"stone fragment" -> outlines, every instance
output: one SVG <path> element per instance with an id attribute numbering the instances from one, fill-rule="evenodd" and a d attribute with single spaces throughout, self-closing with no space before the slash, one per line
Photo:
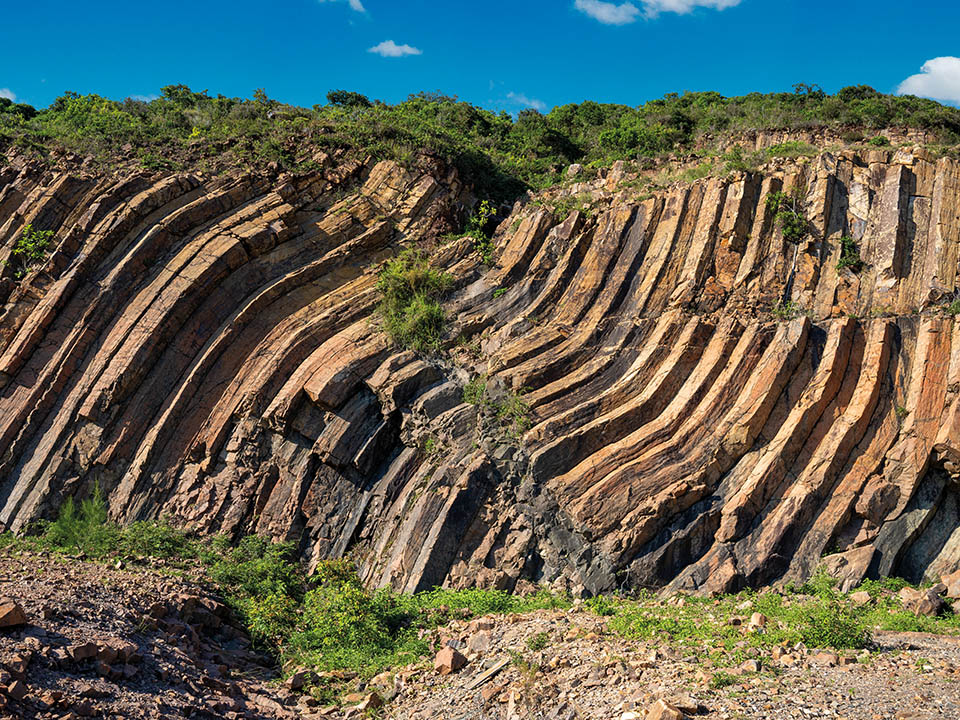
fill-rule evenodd
<path id="1" fill-rule="evenodd" d="M 936 593 L 931 590 L 914 589 L 907 587 L 901 589 L 898 595 L 904 608 L 915 615 L 933 617 L 941 613 L 945 609 L 946 605 L 942 598 Z"/>
<path id="2" fill-rule="evenodd" d="M 13 699 L 17 701 L 22 701 L 27 696 L 28 692 L 26 685 L 21 680 L 15 680 L 7 687 L 7 694 Z"/>
<path id="3" fill-rule="evenodd" d="M 362 713 L 377 709 L 384 705 L 384 701 L 378 693 L 374 691 L 374 692 L 365 693 L 364 696 L 356 706 L 356 709 Z"/>
<path id="4" fill-rule="evenodd" d="M 99 647 L 96 643 L 90 642 L 69 646 L 68 651 L 73 660 L 78 662 L 96 657 L 99 651 Z"/>
<path id="5" fill-rule="evenodd" d="M 871 598 L 870 594 L 866 591 L 858 591 L 849 595 L 849 599 L 856 605 L 861 606 L 865 605 L 871 602 Z"/>
<path id="6" fill-rule="evenodd" d="M 466 657 L 451 647 L 447 646 L 440 650 L 435 657 L 434 664 L 435 671 L 442 675 L 454 673 L 463 668 L 468 662 Z"/>
<path id="7" fill-rule="evenodd" d="M 27 623 L 27 619 L 24 610 L 16 601 L 8 599 L 0 600 L 0 628 L 9 628 L 22 626 Z"/>
<path id="8" fill-rule="evenodd" d="M 945 596 L 950 599 L 960 599 L 960 570 L 956 570 L 958 571 L 942 576 L 941 581 L 946 587 Z"/>
<path id="9" fill-rule="evenodd" d="M 835 653 L 827 652 L 820 652 L 813 656 L 813 660 L 815 663 L 829 667 L 834 667 L 838 665 L 839 659 Z"/>
<path id="10" fill-rule="evenodd" d="M 494 629 L 495 623 L 492 618 L 482 617 L 471 621 L 468 627 L 468 631 L 472 633 L 483 631 L 489 631 Z"/>
<path id="11" fill-rule="evenodd" d="M 478 631 L 471 636 L 466 647 L 473 652 L 483 653 L 489 651 L 491 644 L 491 639 L 489 631 Z"/>
<path id="12" fill-rule="evenodd" d="M 684 720 L 684 715 L 680 710 L 661 698 L 648 709 L 645 720 Z"/>

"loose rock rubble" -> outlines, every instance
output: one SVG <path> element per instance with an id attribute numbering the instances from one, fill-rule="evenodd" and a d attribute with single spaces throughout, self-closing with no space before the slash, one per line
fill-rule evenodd
<path id="1" fill-rule="evenodd" d="M 229 718 L 299 718 L 294 708 L 296 696 L 271 681 L 276 675 L 271 659 L 253 651 L 244 632 L 236 626 L 225 603 L 193 581 L 165 576 L 151 570 L 123 571 L 92 563 L 29 554 L 0 557 L 0 595 L 16 598 L 0 605 L 0 717 L 51 719 L 102 718 Z"/>
<path id="2" fill-rule="evenodd" d="M 604 619 L 584 610 L 539 611 L 528 615 L 485 618 L 472 624 L 455 621 L 435 633 L 439 655 L 457 647 L 469 662 L 451 675 L 428 669 L 407 669 L 397 673 L 396 696 L 385 709 L 387 717 L 399 720 L 678 720 L 698 718 L 750 720 L 828 718 L 839 720 L 924 720 L 960 718 L 960 638 L 910 633 L 877 633 L 877 651 L 836 652 L 799 646 L 762 651 L 739 664 L 732 658 L 716 662 L 694 659 L 663 643 L 631 641 L 609 632 Z M 536 652 L 529 650 L 528 639 L 546 632 L 548 646 Z M 472 639 L 482 632 L 489 638 L 489 650 L 472 651 Z M 716 676 L 729 676 L 730 686 L 716 687 Z"/>

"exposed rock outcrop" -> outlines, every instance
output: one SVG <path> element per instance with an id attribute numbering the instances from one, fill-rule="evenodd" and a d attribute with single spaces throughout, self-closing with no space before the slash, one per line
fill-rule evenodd
<path id="1" fill-rule="evenodd" d="M 960 568 L 960 402 L 960 333 L 944 307 L 954 299 L 960 255 L 960 163 L 919 150 L 846 151 L 640 195 L 632 176 L 619 164 L 598 180 L 566 185 L 518 203 L 495 233 L 496 265 L 482 267 L 469 238 L 440 243 L 469 200 L 460 179 L 434 162 L 418 170 L 323 157 L 323 171 L 300 177 L 133 175 L 118 179 L 11 164 L 0 170 L 0 260 L 7 259 L 24 224 L 55 231 L 55 247 L 41 267 L 20 280 L 5 266 L 0 295 L 0 521 L 17 531 L 99 481 L 115 518 L 127 520 L 165 515 L 202 531 L 255 531 L 298 541 L 309 559 L 352 554 L 368 582 L 413 590 L 444 583 L 512 588 L 519 581 L 551 581 L 594 592 L 622 585 L 713 591 L 808 577 L 826 553 L 829 568 L 851 585 L 870 573 L 938 577 Z M 375 323 L 377 268 L 403 244 L 421 244 L 456 280 L 448 305 L 452 350 L 438 358 L 392 348 Z M 786 240 L 768 198 L 777 191 L 797 198 L 808 229 L 799 243 Z M 856 242 L 864 268 L 838 270 L 843 236 Z M 463 402 L 469 382 L 485 384 L 482 403 Z M 582 209 L 556 213 L 570 197 Z"/>

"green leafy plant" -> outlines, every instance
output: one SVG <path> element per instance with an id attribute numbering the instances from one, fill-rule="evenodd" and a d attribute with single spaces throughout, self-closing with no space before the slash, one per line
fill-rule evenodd
<path id="1" fill-rule="evenodd" d="M 472 405 L 479 405 L 485 402 L 486 388 L 486 383 L 487 379 L 486 375 L 482 375 L 473 379 L 464 386 L 463 393 L 463 401 Z"/>
<path id="2" fill-rule="evenodd" d="M 732 675 L 728 672 L 721 670 L 713 674 L 708 685 L 713 689 L 717 690 L 722 689 L 737 683 L 737 678 Z"/>
<path id="3" fill-rule="evenodd" d="M 520 389 L 519 391 L 512 393 L 496 404 L 496 411 L 497 417 L 507 433 L 513 439 L 519 439 L 522 434 L 532 426 L 532 421 L 530 417 L 530 405 L 523 399 L 526 389 Z"/>
<path id="4" fill-rule="evenodd" d="M 841 253 L 837 265 L 837 271 L 848 269 L 855 274 L 862 270 L 864 264 L 860 256 L 859 247 L 855 240 L 847 236 L 842 236 L 840 240 Z"/>
<path id="5" fill-rule="evenodd" d="M 768 209 L 774 213 L 774 219 L 781 229 L 784 239 L 790 242 L 798 243 L 807 235 L 807 221 L 799 209 L 800 203 L 800 193 L 798 187 L 796 191 L 791 197 L 782 192 L 774 192 L 769 194 L 766 201 Z"/>
<path id="6" fill-rule="evenodd" d="M 874 137 L 867 141 L 867 144 L 876 147 L 889 147 L 891 144 L 890 140 L 887 137 L 880 135 Z"/>
<path id="7" fill-rule="evenodd" d="M 11 251 L 11 262 L 15 267 L 15 276 L 19 279 L 23 277 L 38 264 L 45 260 L 49 246 L 55 233 L 50 230 L 35 230 L 32 224 L 27 224 L 23 228 Z"/>
<path id="8" fill-rule="evenodd" d="M 857 614 L 831 597 L 822 599 L 818 602 L 803 608 L 799 615 L 797 626 L 801 642 L 809 647 L 820 648 L 827 647 L 839 649 L 859 649 L 867 646 L 869 639 L 869 632 L 867 626 Z"/>
<path id="9" fill-rule="evenodd" d="M 616 612 L 616 602 L 606 595 L 597 595 L 584 601 L 585 607 L 592 612 L 601 616 L 613 616 Z"/>
<path id="10" fill-rule="evenodd" d="M 549 640 L 549 635 L 545 632 L 539 632 L 526 639 L 526 646 L 532 651 L 540 651 L 547 647 Z"/>
<path id="11" fill-rule="evenodd" d="M 444 332 L 446 317 L 440 301 L 452 285 L 452 278 L 449 274 L 433 269 L 430 265 L 429 259 L 423 252 L 407 248 L 396 258 L 388 262 L 380 274 L 377 284 L 382 299 L 376 308 L 384 329 L 396 344 L 419 352 L 426 352 L 438 349 Z"/>
<path id="12" fill-rule="evenodd" d="M 812 157 L 817 155 L 818 149 L 814 146 L 802 141 L 789 141 L 769 147 L 766 151 L 767 156 L 772 157 L 788 158 L 807 157 Z"/>
<path id="13" fill-rule="evenodd" d="M 60 509 L 57 519 L 48 525 L 43 534 L 43 541 L 49 545 L 69 549 L 96 558 L 103 557 L 119 549 L 121 535 L 117 527 L 107 522 L 107 509 L 105 499 L 99 484 L 95 484 L 89 497 L 83 499 L 77 508 L 72 497 L 66 499 Z"/>
<path id="14" fill-rule="evenodd" d="M 791 300 L 785 303 L 779 302 L 771 309 L 771 313 L 777 320 L 784 321 L 788 321 L 800 316 L 805 312 L 801 306 Z"/>
<path id="15" fill-rule="evenodd" d="M 482 264 L 491 265 L 493 261 L 494 245 L 486 229 L 492 218 L 496 216 L 496 210 L 488 200 L 483 200 L 468 221 L 465 234 L 473 238 L 475 250 L 480 257 Z"/>

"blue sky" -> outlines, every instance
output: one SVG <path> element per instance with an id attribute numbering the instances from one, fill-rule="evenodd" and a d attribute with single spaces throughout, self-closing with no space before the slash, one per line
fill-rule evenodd
<path id="1" fill-rule="evenodd" d="M 541 108 L 588 99 L 636 105 L 669 92 L 715 90 L 725 95 L 789 90 L 794 82 L 817 83 L 830 93 L 850 84 L 869 84 L 884 92 L 907 91 L 960 105 L 960 1 L 936 0 L 913 4 L 890 0 L 584 0 L 273 0 L 169 0 L 161 4 L 119 1 L 10 0 L 4 8 L 0 36 L 0 94 L 43 107 L 64 91 L 93 92 L 114 98 L 156 95 L 163 84 L 185 83 L 194 89 L 245 97 L 261 86 L 274 99 L 307 106 L 323 102 L 328 90 L 343 88 L 394 103 L 419 90 L 438 90 L 493 109 Z"/>

